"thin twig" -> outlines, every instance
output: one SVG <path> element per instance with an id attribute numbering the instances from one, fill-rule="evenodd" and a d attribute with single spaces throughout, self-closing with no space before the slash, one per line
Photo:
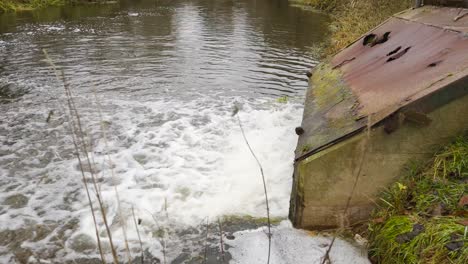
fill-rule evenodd
<path id="1" fill-rule="evenodd" d="M 129 246 L 126 229 L 126 222 L 124 216 L 122 212 L 122 208 L 120 198 L 117 187 L 117 179 L 115 174 L 114 169 L 113 163 L 111 157 L 107 151 L 106 156 L 108 160 L 108 164 L 110 168 L 112 180 L 114 181 L 114 191 L 117 201 L 118 211 L 120 220 L 119 222 L 123 233 L 128 260 L 128 263 L 130 264 L 132 259 Z M 99 116 L 101 132 L 105 147 L 105 149 L 109 149 L 107 137 L 107 132 L 104 123 L 102 112 L 102 107 L 95 91 L 94 86 L 92 90 L 96 102 Z"/>
<path id="2" fill-rule="evenodd" d="M 222 223 L 220 219 L 218 217 L 218 222 L 220 233 L 220 247 L 222 262 L 223 264 L 225 261 L 225 254 L 224 249 L 223 234 Z"/>
<path id="3" fill-rule="evenodd" d="M 82 176 L 82 180 L 84 184 L 88 200 L 88 203 L 90 207 L 93 220 L 98 247 L 102 264 L 106 263 L 103 251 L 99 233 L 96 217 L 94 212 L 94 208 L 90 194 L 89 189 L 84 171 L 83 167 L 83 163 L 80 154 L 80 149 L 78 145 L 74 127 L 75 127 L 74 121 L 72 117 L 72 109 L 70 106 L 68 95 L 67 98 L 70 114 L 68 120 L 70 132 L 71 132 L 74 146 L 79 164 L 80 170 Z M 46 50 L 43 50 L 46 59 L 53 69 L 55 73 L 57 78 L 60 80 L 58 72 L 55 65 L 50 58 Z"/>
<path id="4" fill-rule="evenodd" d="M 270 262 L 271 248 L 271 237 L 272 239 L 271 226 L 270 213 L 268 196 L 265 177 L 262 165 L 251 147 L 247 138 L 244 131 L 239 115 L 237 115 L 239 109 L 236 107 L 233 114 L 237 116 L 238 123 L 242 133 L 243 138 L 250 152 L 256 161 L 258 166 L 260 170 L 261 175 L 264 189 L 264 193 L 266 206 L 267 219 L 268 223 L 268 253 L 267 264 L 271 263 Z"/>
<path id="5" fill-rule="evenodd" d="M 163 249 L 162 248 L 163 258 L 163 264 L 166 264 L 166 239 L 165 241 L 166 232 L 165 228 L 162 228 L 161 226 L 154 215 L 148 210 L 144 210 L 149 214 L 150 214 L 154 221 L 158 230 L 162 230 L 163 232 L 163 234 L 161 238 L 162 245 Z"/>
<path id="6" fill-rule="evenodd" d="M 62 78 L 67 95 L 68 100 L 69 108 L 74 112 L 76 120 L 76 124 L 78 128 L 78 137 L 82 143 L 83 150 L 86 160 L 87 164 L 90 169 L 90 172 L 92 180 L 96 193 L 95 193 L 98 201 L 100 210 L 109 240 L 113 257 L 114 264 L 118 264 L 118 257 L 113 243 L 112 236 L 105 211 L 105 207 L 103 202 L 98 188 L 96 179 L 92 164 L 90 158 L 88 154 L 89 152 L 87 147 L 86 142 L 83 137 L 84 133 L 81 123 L 81 119 L 76 107 L 71 91 L 67 82 L 66 81 L 65 76 L 63 70 L 61 70 Z"/>
<path id="7" fill-rule="evenodd" d="M 133 204 L 132 206 L 132 213 L 135 226 L 137 233 L 138 238 L 140 246 L 141 254 L 141 264 L 144 264 L 144 254 L 142 241 L 140 235 L 137 221 L 135 216 Z"/>
<path id="8" fill-rule="evenodd" d="M 70 88 L 65 76 L 63 69 L 57 70 L 56 66 L 48 56 L 47 52 L 44 50 L 46 58 L 55 70 L 60 73 L 62 83 L 64 87 L 67 100 L 68 108 L 70 112 L 70 119 L 72 121 L 74 116 L 77 122 L 73 121 L 72 127 L 73 129 L 73 133 L 80 142 L 76 142 L 75 146 L 78 151 L 80 150 L 79 146 L 81 142 L 81 144 L 86 161 L 90 169 L 90 172 L 95 191 L 95 193 L 99 206 L 99 207 L 108 237 L 111 249 L 114 264 L 118 264 L 118 258 L 112 239 L 112 235 L 108 224 L 104 205 L 98 188 L 94 171 L 93 171 L 88 149 L 84 138 L 84 134 L 79 113 L 77 110 Z M 83 170 L 81 163 L 81 158 L 79 159 L 80 165 L 80 169 Z M 58 76 L 60 75 L 57 73 L 55 74 Z"/>
<path id="9" fill-rule="evenodd" d="M 350 194 L 347 199 L 344 211 L 343 212 L 343 217 L 346 217 L 352 198 L 354 195 L 359 179 L 361 175 L 363 164 L 369 149 L 370 134 L 371 124 L 371 116 L 368 117 L 368 122 L 366 136 L 360 161 L 356 176 Z M 336 239 L 336 234 L 334 234 L 334 235 L 322 259 L 322 260 L 321 264 L 324 264 L 328 262 L 326 261 L 330 261 L 330 253 Z"/>
<path id="10" fill-rule="evenodd" d="M 206 222 L 206 226 L 205 243 L 204 260 L 204 264 L 208 263 L 207 262 L 208 245 L 208 235 L 209 223 L 209 219 L 207 216 Z"/>

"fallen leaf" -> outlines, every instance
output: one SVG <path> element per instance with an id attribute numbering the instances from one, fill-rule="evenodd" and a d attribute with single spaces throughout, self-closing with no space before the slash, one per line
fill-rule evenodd
<path id="1" fill-rule="evenodd" d="M 468 205 L 468 195 L 464 195 L 460 200 L 458 204 L 461 208 L 462 207 Z"/>
<path id="2" fill-rule="evenodd" d="M 468 219 L 464 219 L 456 222 L 457 223 L 464 226 L 468 226 Z"/>

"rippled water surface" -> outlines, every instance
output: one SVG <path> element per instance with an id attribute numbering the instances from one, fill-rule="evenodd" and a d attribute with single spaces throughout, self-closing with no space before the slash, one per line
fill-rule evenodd
<path id="1" fill-rule="evenodd" d="M 265 169 L 272 216 L 286 218 L 288 212 L 293 156 L 296 140 L 294 129 L 301 121 L 303 96 L 307 86 L 306 72 L 316 63 L 312 50 L 326 35 L 327 16 L 289 6 L 286 0 L 240 0 L 144 1 L 122 1 L 117 4 L 54 8 L 31 12 L 0 15 L 0 233 L 7 240 L 0 243 L 0 262 L 13 263 L 15 258 L 39 259 L 62 263 L 66 260 L 97 256 L 95 231 L 67 121 L 65 91 L 46 61 L 42 50 L 46 49 L 51 58 L 64 73 L 74 95 L 88 143 L 89 154 L 95 165 L 84 169 L 98 173 L 98 188 L 103 198 L 115 244 L 121 256 L 125 256 L 123 233 L 127 234 L 132 253 L 138 255 L 140 249 L 131 211 L 138 220 L 144 250 L 161 259 L 165 247 L 168 262 L 190 259 L 201 247 L 205 230 L 202 223 L 211 222 L 213 241 L 218 241 L 216 218 L 227 215 L 248 215 L 258 217 L 265 216 L 263 189 L 258 169 L 243 140 L 238 123 L 231 115 L 234 103 L 241 107 L 240 115 L 247 137 Z M 96 211 L 102 240 L 107 241 L 100 214 Z M 115 191 L 119 193 L 122 216 L 118 212 L 118 204 Z M 102 137 L 101 123 L 107 132 L 107 143 Z M 91 187 L 91 194 L 94 201 L 96 191 Z"/>

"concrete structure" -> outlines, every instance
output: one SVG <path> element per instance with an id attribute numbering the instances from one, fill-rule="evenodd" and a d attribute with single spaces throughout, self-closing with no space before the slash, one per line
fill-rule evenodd
<path id="1" fill-rule="evenodd" d="M 321 64 L 314 69 L 307 94 L 302 125 L 297 148 L 290 211 L 290 218 L 296 227 L 320 229 L 352 224 L 366 219 L 373 208 L 378 194 L 399 176 L 407 163 L 413 159 L 426 158 L 432 154 L 436 146 L 444 144 L 468 130 L 468 20 L 467 9 L 426 6 L 397 14 L 336 55 L 332 60 Z M 348 200 L 354 188 L 352 199 Z M 345 212 L 348 201 L 349 209 Z"/>

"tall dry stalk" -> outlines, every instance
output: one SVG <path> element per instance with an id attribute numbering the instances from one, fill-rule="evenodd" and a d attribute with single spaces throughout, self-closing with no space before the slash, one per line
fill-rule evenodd
<path id="1" fill-rule="evenodd" d="M 205 243 L 204 248 L 205 246 L 204 253 L 204 264 L 208 263 L 207 262 L 208 248 L 208 236 L 209 232 L 208 234 L 209 224 L 209 219 L 207 216 L 206 223 L 206 230 L 205 239 Z"/>
<path id="2" fill-rule="evenodd" d="M 137 221 L 135 216 L 133 204 L 132 206 L 132 214 L 135 226 L 135 227 L 137 234 L 140 246 L 141 254 L 141 264 L 144 264 L 144 254 L 142 241 L 140 235 Z"/>
<path id="3" fill-rule="evenodd" d="M 118 264 L 118 257 L 113 243 L 112 236 L 107 220 L 104 204 L 101 197 L 92 165 L 82 126 L 80 115 L 76 107 L 70 87 L 66 79 L 63 69 L 58 70 L 56 66 L 50 58 L 46 50 L 43 50 L 46 59 L 53 69 L 58 80 L 62 82 L 67 100 L 67 104 L 69 112 L 69 119 L 75 150 L 76 150 L 80 168 L 88 197 L 91 209 L 93 213 L 93 218 L 97 235 L 98 245 L 100 241 L 97 222 L 94 214 L 94 210 L 92 204 L 83 167 L 83 162 L 79 153 L 83 151 L 86 163 L 90 169 L 91 177 L 102 218 L 106 229 L 111 249 L 114 264 Z M 99 245 L 101 257 L 101 259 L 105 264 L 101 245 Z"/>
<path id="4" fill-rule="evenodd" d="M 128 261 L 129 264 L 132 262 L 132 257 L 130 251 L 127 235 L 126 227 L 127 225 L 124 216 L 122 212 L 122 208 L 119 193 L 117 189 L 117 179 L 114 170 L 113 162 L 109 153 L 105 153 L 108 161 L 108 164 L 110 168 L 112 180 L 114 181 L 113 187 L 117 202 L 117 208 L 119 215 L 120 221 L 119 221 L 122 231 L 124 238 L 125 245 Z M 99 116 L 102 137 L 104 142 L 105 150 L 109 149 L 107 137 L 107 131 L 105 127 L 102 112 L 102 107 L 95 91 L 94 86 L 92 90 L 96 102 Z"/>
<path id="5" fill-rule="evenodd" d="M 218 224 L 220 232 L 220 249 L 221 253 L 222 263 L 225 263 L 225 254 L 224 249 L 223 232 L 222 223 L 220 219 L 218 217 Z"/>
<path id="6" fill-rule="evenodd" d="M 148 214 L 150 214 L 156 225 L 156 227 L 157 229 L 162 231 L 163 233 L 161 237 L 162 250 L 163 256 L 163 264 L 165 264 L 167 263 L 166 252 L 166 238 L 165 240 L 166 234 L 166 229 L 161 227 L 161 226 L 154 215 L 150 212 L 151 211 L 146 210 Z"/>
<path id="7" fill-rule="evenodd" d="M 234 106 L 233 116 L 236 116 L 238 121 L 239 126 L 241 130 L 243 138 L 251 154 L 254 158 L 259 168 L 262 180 L 264 191 L 265 200 L 266 206 L 266 210 L 268 226 L 268 253 L 267 264 L 271 263 L 270 262 L 271 250 L 271 237 L 272 239 L 271 226 L 270 213 L 268 196 L 265 177 L 262 165 L 251 147 L 247 138 L 244 131 L 242 123 L 238 114 L 238 113 L 240 109 L 236 106 Z"/>
<path id="8" fill-rule="evenodd" d="M 353 197 L 362 172 L 363 164 L 368 153 L 370 148 L 370 144 L 371 120 L 371 116 L 368 116 L 366 132 L 366 137 L 364 140 L 362 149 L 361 154 L 362 152 L 361 158 L 359 162 L 358 168 L 352 188 L 346 202 L 344 211 L 343 212 L 343 218 L 346 218 L 349 208 L 351 201 Z M 336 240 L 337 235 L 335 234 L 332 239 L 322 259 L 321 264 L 325 264 L 330 262 L 330 253 L 333 246 Z M 344 224 L 340 228 L 340 229 L 344 228 Z"/>

